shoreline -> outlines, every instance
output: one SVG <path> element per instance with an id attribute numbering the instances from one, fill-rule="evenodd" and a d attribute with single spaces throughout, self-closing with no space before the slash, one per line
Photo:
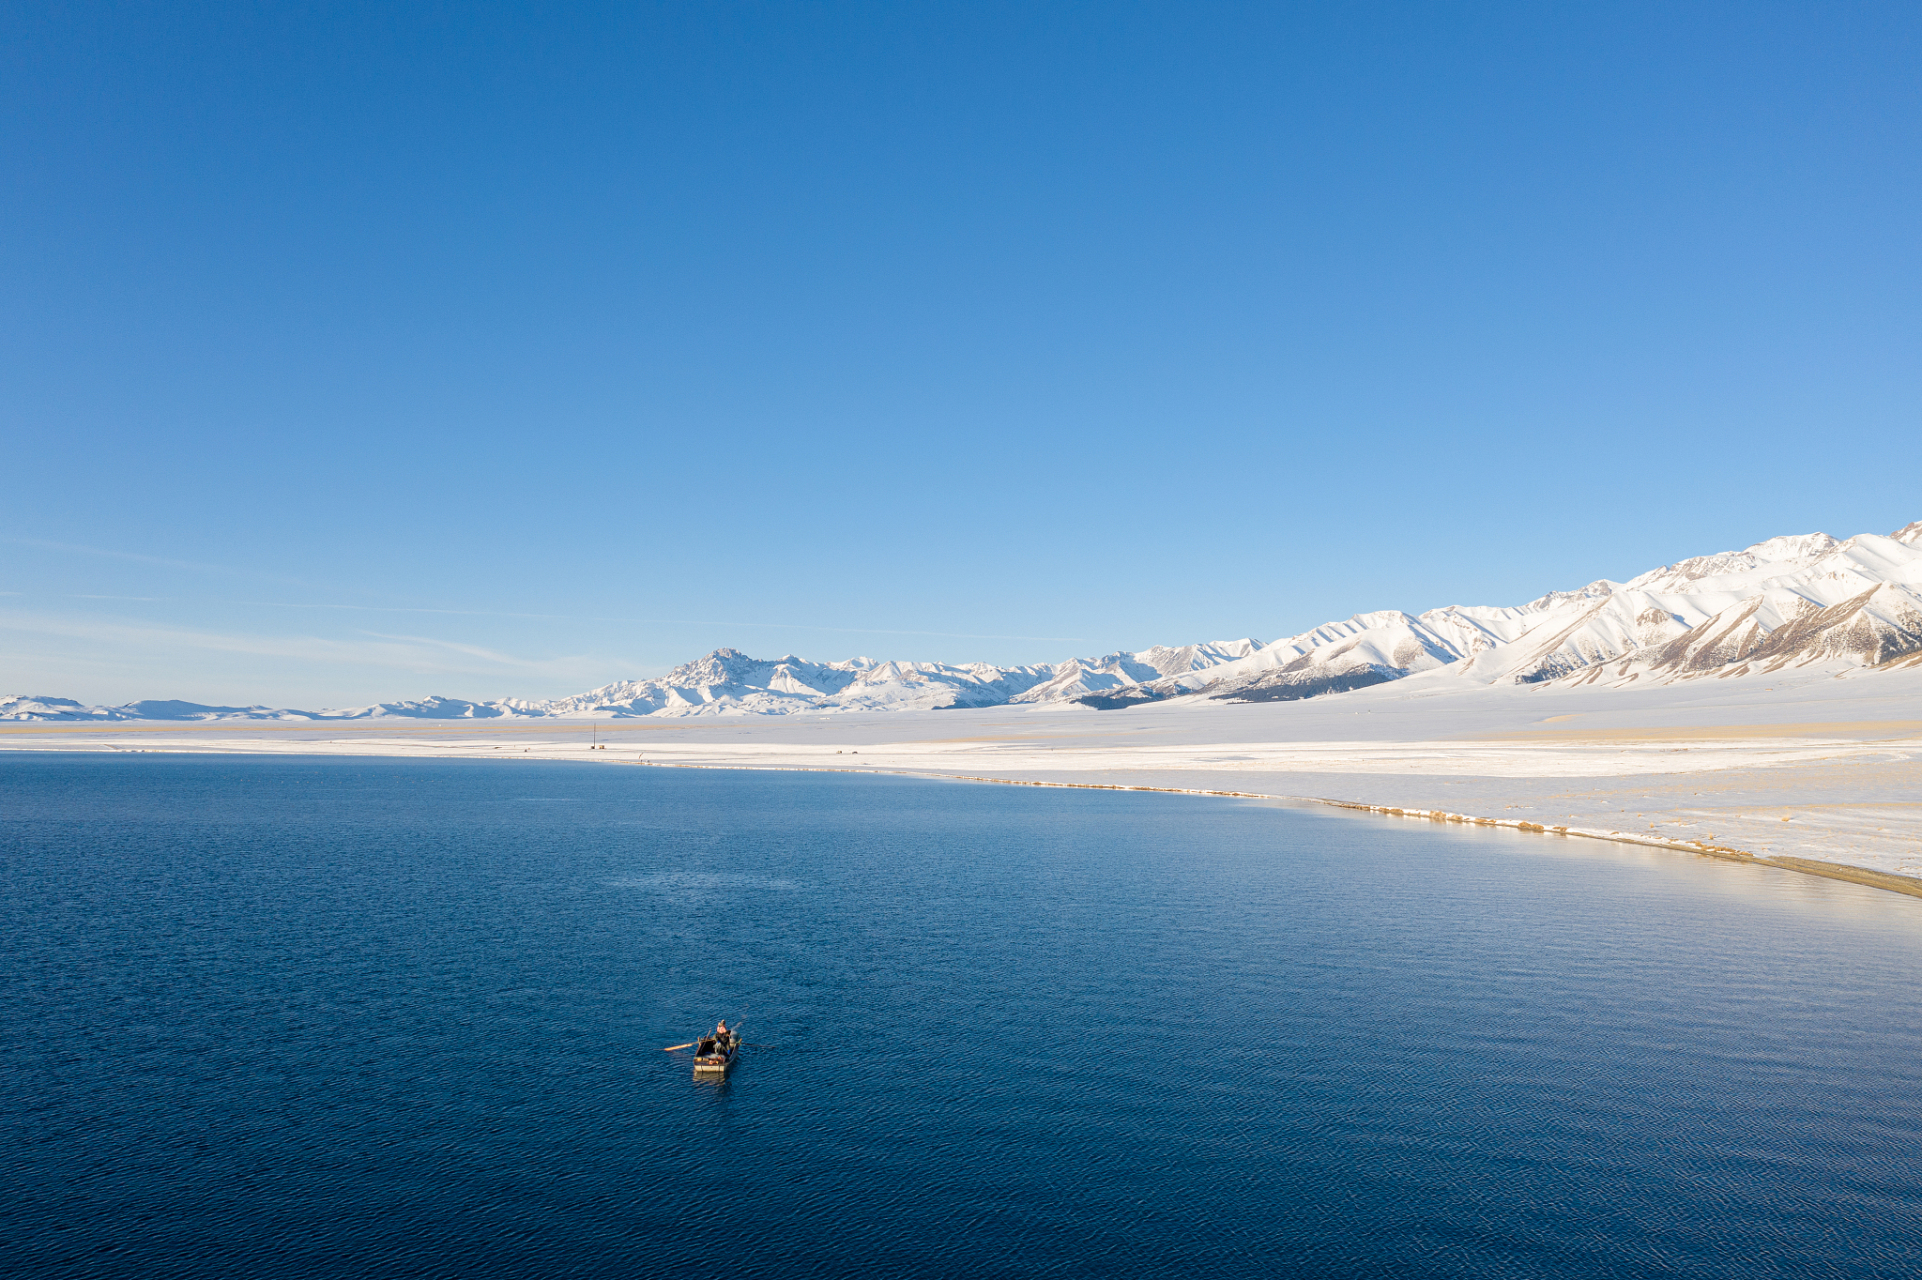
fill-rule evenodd
<path id="1" fill-rule="evenodd" d="M 1341 800 L 1332 797 L 1218 789 L 1012 778 L 921 770 L 740 763 L 712 764 L 634 759 L 583 759 L 545 755 L 534 758 L 549 762 L 622 764 L 641 767 L 754 772 L 799 772 L 906 777 L 996 785 L 1137 792 L 1262 800 L 1313 805 L 1411 820 L 1502 829 L 1649 847 L 1786 871 L 1922 898 L 1922 878 L 1818 859 L 1762 855 L 1727 845 L 1634 833 L 1484 816 L 1451 811 Z M 216 747 L 186 748 L 161 746 L 106 752 L 12 747 L 23 754 L 109 754 L 254 755 L 263 753 Z M 519 755 L 458 753 L 451 758 L 504 761 L 527 760 L 530 753 Z M 361 749 L 350 754 L 390 759 L 421 759 L 419 754 Z M 338 756 L 340 752 L 313 752 L 317 755 Z M 439 754 L 427 758 L 450 758 Z"/>
<path id="2" fill-rule="evenodd" d="M 1729 846 L 1510 819 L 1502 819 L 1445 811 L 1370 804 L 1315 796 L 1295 796 L 1226 790 L 1101 783 L 1082 783 L 883 769 L 858 769 L 793 766 L 710 765 L 637 760 L 620 762 L 645 767 L 726 771 L 835 773 L 910 777 L 1000 785 L 1071 789 L 1104 790 L 1251 799 L 1316 805 L 1405 819 L 1516 830 L 1524 832 L 1650 847 L 1847 882 L 1922 899 L 1922 878 L 1815 859 L 1759 855 Z"/>
<path id="3" fill-rule="evenodd" d="M 540 759 L 663 767 L 871 773 L 984 783 L 1204 795 L 1319 806 L 1382 816 L 1611 841 L 1760 865 L 1922 898 L 1922 671 L 1860 681 L 1828 679 L 1681 690 L 1620 691 L 1498 690 L 1446 697 L 1384 686 L 1303 702 L 1230 706 L 1155 704 L 1120 712 L 1012 707 L 820 717 L 690 717 L 652 722 L 603 721 L 339 723 L 165 722 L 0 724 L 0 759 L 9 751 Z"/>

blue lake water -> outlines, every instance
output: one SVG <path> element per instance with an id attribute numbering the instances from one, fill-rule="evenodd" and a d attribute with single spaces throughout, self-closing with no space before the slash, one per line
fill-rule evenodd
<path id="1" fill-rule="evenodd" d="M 1626 847 L 1210 799 L 828 775 L 727 773 L 538 763 L 7 755 L 0 760 L 0 1266 L 7 1276 L 1188 1275 L 1201 1276 L 1916 1276 L 1922 1260 L 1922 901 L 1828 881 Z M 726 1083 L 696 1083 L 687 1055 L 665 1053 L 722 1015 L 743 1020 L 750 1047 Z"/>

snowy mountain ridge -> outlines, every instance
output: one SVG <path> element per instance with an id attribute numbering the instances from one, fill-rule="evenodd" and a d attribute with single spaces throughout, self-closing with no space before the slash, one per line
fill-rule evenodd
<path id="1" fill-rule="evenodd" d="M 1009 667 L 856 659 L 822 663 L 787 655 L 765 661 L 725 647 L 651 680 L 617 682 L 564 699 L 469 701 L 437 697 L 322 712 L 149 700 L 106 708 L 53 697 L 0 696 L 0 720 L 304 720 L 655 717 L 812 714 L 1070 703 L 1103 710 L 1193 696 L 1249 703 L 1323 696 L 1404 679 L 1500 684 L 1585 683 L 1621 687 L 1819 667 L 1840 674 L 1922 664 L 1922 520 L 1885 536 L 1863 534 L 1841 542 L 1823 533 L 1771 538 L 1739 551 L 1692 557 L 1619 583 L 1603 580 L 1511 607 L 1449 605 L 1416 615 L 1391 610 L 1360 613 L 1269 644 L 1250 639 L 1155 647 L 1045 665 Z"/>

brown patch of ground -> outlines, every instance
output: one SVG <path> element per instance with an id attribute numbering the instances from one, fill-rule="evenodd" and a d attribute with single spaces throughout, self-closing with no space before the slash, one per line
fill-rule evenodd
<path id="1" fill-rule="evenodd" d="M 1796 737 L 1847 737 L 1904 738 L 1922 735 L 1922 721 L 1910 720 L 1823 722 L 1737 726 L 1707 726 L 1625 729 L 1568 729 L 1508 731 L 1465 735 L 1453 740 L 1516 741 L 1635 741 L 1744 740 Z"/>

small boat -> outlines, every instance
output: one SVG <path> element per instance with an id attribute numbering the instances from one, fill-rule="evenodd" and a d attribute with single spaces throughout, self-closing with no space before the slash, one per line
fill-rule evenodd
<path id="1" fill-rule="evenodd" d="M 712 1074 L 724 1074 L 731 1069 L 737 1059 L 741 1043 L 738 1035 L 731 1034 L 724 1037 L 706 1036 L 697 1042 L 694 1069 L 695 1075 Z"/>

